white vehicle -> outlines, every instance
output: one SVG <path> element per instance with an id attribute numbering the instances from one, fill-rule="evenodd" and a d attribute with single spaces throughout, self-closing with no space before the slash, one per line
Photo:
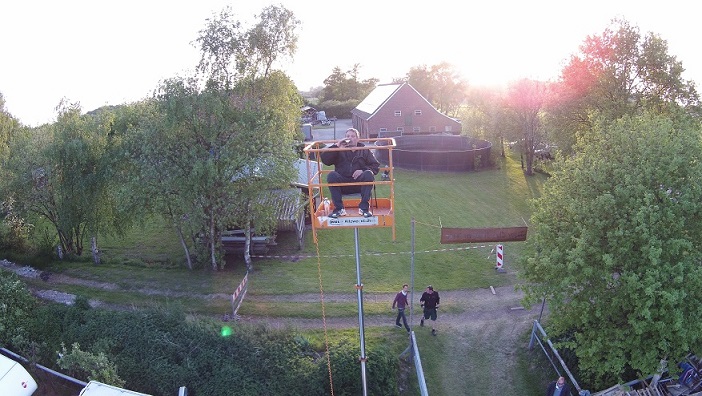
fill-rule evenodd
<path id="1" fill-rule="evenodd" d="M 90 381 L 86 387 L 79 393 L 79 396 L 150 396 L 150 395 L 132 391 L 120 388 L 95 381 Z"/>
<path id="2" fill-rule="evenodd" d="M 4 395 L 23 396 L 30 396 L 36 391 L 38 387 L 36 382 L 21 364 L 3 355 L 0 355 L 0 394 Z"/>
<path id="3" fill-rule="evenodd" d="M 326 117 L 326 115 L 325 111 L 318 111 L 316 114 L 316 119 L 317 123 L 321 123 L 323 125 L 329 125 L 331 124 L 331 120 Z"/>

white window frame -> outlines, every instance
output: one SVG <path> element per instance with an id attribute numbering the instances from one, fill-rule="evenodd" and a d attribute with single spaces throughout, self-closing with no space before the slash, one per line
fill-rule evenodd
<path id="1" fill-rule="evenodd" d="M 393 113 L 395 114 L 393 115 L 397 117 L 402 116 L 402 112 L 401 110 L 397 110 Z"/>
<path id="2" fill-rule="evenodd" d="M 404 127 L 397 127 L 397 130 L 395 131 L 400 132 L 404 132 Z"/>
<path id="3" fill-rule="evenodd" d="M 419 127 L 413 127 L 413 131 L 414 133 L 418 133 L 421 132 L 421 128 Z"/>
<path id="4" fill-rule="evenodd" d="M 379 132 L 387 132 L 387 128 L 379 128 Z"/>
<path id="5" fill-rule="evenodd" d="M 414 115 L 418 116 L 422 115 L 422 110 L 420 109 L 418 109 L 414 111 Z"/>

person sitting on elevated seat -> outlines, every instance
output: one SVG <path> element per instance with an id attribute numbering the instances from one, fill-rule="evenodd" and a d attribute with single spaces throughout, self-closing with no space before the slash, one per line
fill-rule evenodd
<path id="1" fill-rule="evenodd" d="M 326 165 L 334 165 L 335 169 L 328 174 L 327 179 L 328 183 L 374 182 L 374 175 L 378 174 L 380 165 L 370 149 L 354 149 L 342 151 L 321 151 L 321 161 Z M 373 185 L 355 185 L 353 186 L 329 186 L 334 209 L 330 217 L 337 218 L 346 214 L 341 194 L 361 193 L 359 208 L 359 214 L 368 217 L 372 216 L 369 203 Z M 345 137 L 327 148 L 364 147 L 364 144 L 358 142 L 360 133 L 354 128 L 350 128 L 345 132 Z"/>

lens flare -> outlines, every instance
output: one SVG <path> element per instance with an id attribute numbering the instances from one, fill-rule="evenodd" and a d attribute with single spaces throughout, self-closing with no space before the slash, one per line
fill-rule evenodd
<path id="1" fill-rule="evenodd" d="M 231 336 L 232 332 L 232 328 L 228 326 L 223 326 L 221 330 L 221 335 L 222 337 L 226 337 Z"/>

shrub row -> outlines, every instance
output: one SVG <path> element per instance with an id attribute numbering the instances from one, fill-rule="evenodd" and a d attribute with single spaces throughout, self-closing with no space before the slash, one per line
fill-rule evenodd
<path id="1" fill-rule="evenodd" d="M 2 344 L 46 366 L 59 370 L 57 353 L 65 347 L 79 343 L 81 350 L 97 355 L 105 355 L 117 368 L 117 373 L 127 389 L 156 395 L 175 396 L 180 386 L 187 386 L 190 396 L 211 395 L 329 395 L 329 374 L 326 357 L 323 351 L 314 350 L 306 338 L 291 331 L 273 330 L 261 325 L 232 324 L 225 333 L 222 323 L 190 319 L 178 308 L 173 307 L 147 311 L 118 311 L 91 308 L 83 297 L 72 306 L 49 304 L 34 310 L 27 310 L 26 291 L 19 288 L 13 281 L 0 283 L 7 293 L 21 295 L 20 299 L 2 299 L 9 302 L 19 301 L 18 315 L 1 318 L 21 325 L 27 334 L 20 338 L 10 339 L 15 333 L 5 332 L 0 334 Z M 335 395 L 356 395 L 362 393 L 358 348 L 344 342 L 329 346 Z M 368 389 L 371 394 L 397 395 L 398 359 L 382 346 L 368 353 Z M 78 378 L 87 382 L 91 378 Z"/>

